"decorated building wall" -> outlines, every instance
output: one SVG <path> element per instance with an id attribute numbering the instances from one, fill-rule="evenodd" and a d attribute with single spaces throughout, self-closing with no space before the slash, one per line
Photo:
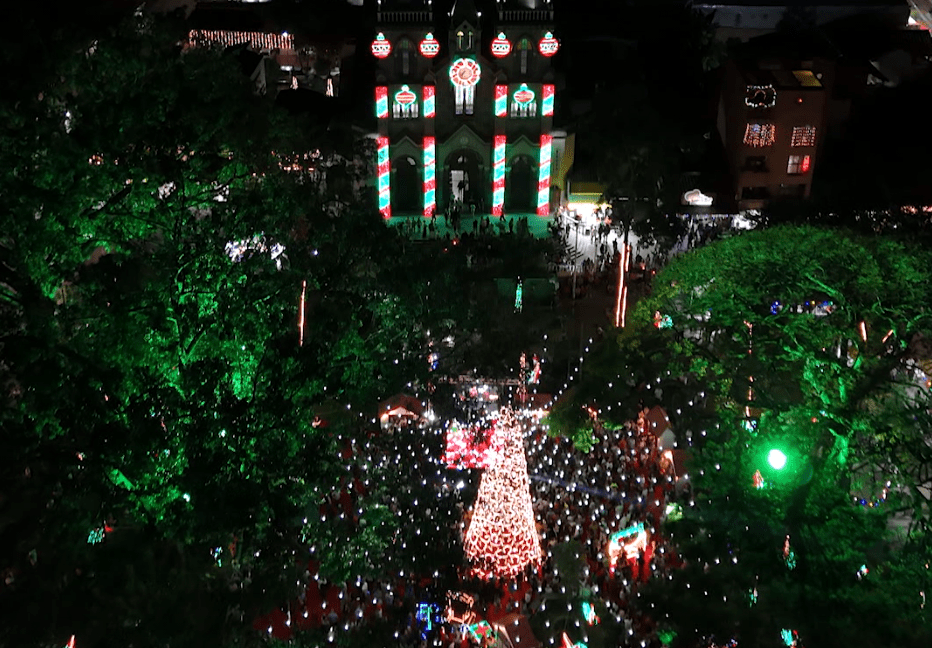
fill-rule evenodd
<path id="1" fill-rule="evenodd" d="M 356 52 L 355 40 L 347 36 L 340 36 L 339 23 L 362 14 L 349 10 L 332 13 L 329 22 L 319 25 L 320 30 L 316 34 L 294 33 L 289 29 L 294 20 L 273 11 L 263 3 L 193 2 L 188 20 L 189 30 L 183 47 L 242 47 L 261 56 L 262 60 L 250 74 L 259 92 L 274 94 L 284 90 L 312 90 L 331 97 L 341 96 L 341 70 L 345 60 L 352 59 Z"/>
<path id="2" fill-rule="evenodd" d="M 442 212 L 459 203 L 467 211 L 474 204 L 478 213 L 536 213 L 546 216 L 558 206 L 560 181 L 553 182 L 565 144 L 565 134 L 552 131 L 556 85 L 551 63 L 560 46 L 553 32 L 553 6 L 542 0 L 526 0 L 521 8 L 490 0 L 395 5 L 385 0 L 379 4 L 376 31 L 370 49 L 377 62 L 374 96 L 380 146 L 379 178 L 380 208 L 382 215 Z"/>
<path id="3" fill-rule="evenodd" d="M 835 65 L 830 60 L 818 58 L 799 60 L 762 58 L 740 62 L 730 61 L 726 64 L 719 110 L 718 129 L 724 145 L 734 185 L 734 198 L 740 210 L 759 209 L 773 200 L 784 198 L 809 198 L 813 174 L 824 141 L 830 97 L 834 81 Z"/>

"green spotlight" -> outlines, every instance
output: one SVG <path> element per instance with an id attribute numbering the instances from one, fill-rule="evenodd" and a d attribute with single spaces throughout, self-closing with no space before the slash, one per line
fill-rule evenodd
<path id="1" fill-rule="evenodd" d="M 771 449 L 768 455 L 768 461 L 771 467 L 777 470 L 782 470 L 785 466 L 787 462 L 787 457 L 783 452 L 777 449 Z"/>

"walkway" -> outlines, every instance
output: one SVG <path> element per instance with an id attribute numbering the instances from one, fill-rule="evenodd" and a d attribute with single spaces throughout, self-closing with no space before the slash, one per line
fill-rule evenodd
<path id="1" fill-rule="evenodd" d="M 613 244 L 621 248 L 622 236 L 617 229 L 611 228 L 606 236 L 601 241 L 592 233 L 597 230 L 597 223 L 585 221 L 577 222 L 557 216 L 542 217 L 533 212 L 507 213 L 504 222 L 513 221 L 516 229 L 521 218 L 526 218 L 531 234 L 537 238 L 549 238 L 551 234 L 548 228 L 554 222 L 559 223 L 566 239 L 568 261 L 570 265 L 579 264 L 588 259 L 594 263 L 598 262 L 601 243 L 605 244 L 606 251 L 610 257 L 614 248 Z M 480 214 L 472 215 L 467 213 L 461 216 L 460 233 L 473 232 L 474 223 L 488 218 L 494 232 L 498 232 L 500 219 L 489 214 Z M 390 226 L 399 227 L 413 223 L 417 225 L 429 225 L 432 221 L 419 214 L 402 214 L 394 216 L 387 221 Z M 452 237 L 456 235 L 447 217 L 438 215 L 435 221 L 435 238 L 445 238 L 448 234 Z M 638 238 L 633 232 L 629 238 L 632 248 L 632 258 L 649 251 L 640 250 Z"/>

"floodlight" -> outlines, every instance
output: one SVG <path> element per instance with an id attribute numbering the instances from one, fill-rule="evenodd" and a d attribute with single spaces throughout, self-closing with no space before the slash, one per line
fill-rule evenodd
<path id="1" fill-rule="evenodd" d="M 787 462 L 787 458 L 785 454 L 778 449 L 771 449 L 768 455 L 768 461 L 771 467 L 777 470 L 782 470 L 785 466 Z"/>

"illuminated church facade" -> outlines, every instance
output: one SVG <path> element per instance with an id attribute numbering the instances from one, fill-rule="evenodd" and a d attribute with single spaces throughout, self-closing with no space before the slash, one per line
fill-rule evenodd
<path id="1" fill-rule="evenodd" d="M 565 155 L 565 133 L 552 130 L 557 85 L 551 63 L 560 46 L 553 32 L 553 8 L 546 0 L 522 0 L 522 6 L 493 0 L 455 0 L 448 9 L 435 12 L 430 0 L 381 0 L 370 50 L 377 63 L 374 98 L 377 123 L 379 209 L 383 216 L 419 214 L 426 216 L 446 211 L 456 204 L 483 214 L 532 213 L 547 217 L 559 204 L 562 185 L 561 160 Z"/>

